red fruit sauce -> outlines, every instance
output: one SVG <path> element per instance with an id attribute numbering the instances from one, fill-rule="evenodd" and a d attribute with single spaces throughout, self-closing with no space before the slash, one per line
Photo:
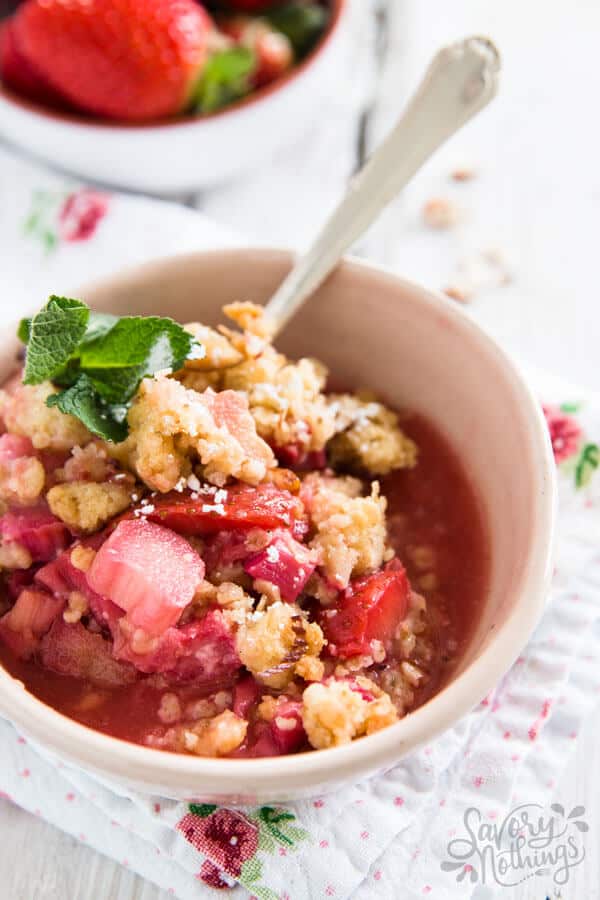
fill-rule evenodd
<path id="1" fill-rule="evenodd" d="M 401 421 L 404 430 L 419 446 L 419 463 L 415 469 L 397 471 L 381 480 L 382 493 L 389 499 L 387 516 L 392 543 L 405 567 L 413 589 L 425 595 L 435 626 L 436 660 L 427 685 L 416 692 L 416 705 L 422 704 L 443 685 L 460 659 L 469 640 L 486 590 L 489 565 L 488 542 L 475 494 L 461 463 L 437 430 L 420 416 L 410 415 Z M 80 723 L 125 740 L 141 743 L 150 731 L 161 726 L 157 713 L 161 697 L 166 689 L 177 694 L 182 705 L 220 689 L 217 683 L 174 684 L 159 689 L 143 679 L 111 689 L 92 688 L 84 681 L 45 670 L 35 662 L 18 660 L 6 645 L 0 641 L 0 661 L 11 674 L 24 682 L 27 688 L 41 700 Z M 434 549 L 438 584 L 432 589 L 423 584 L 423 568 L 418 567 L 414 549 L 424 545 Z M 249 709 L 263 689 L 256 692 L 241 668 L 240 679 L 233 693 L 234 709 L 240 712 Z M 292 730 L 287 734 L 290 748 L 274 748 L 282 736 L 266 730 L 261 739 L 265 746 L 264 752 L 282 752 L 306 748 L 295 746 L 296 735 Z M 168 515 L 173 515 L 180 498 L 164 501 Z M 100 698 L 98 705 L 94 705 L 94 694 Z"/>

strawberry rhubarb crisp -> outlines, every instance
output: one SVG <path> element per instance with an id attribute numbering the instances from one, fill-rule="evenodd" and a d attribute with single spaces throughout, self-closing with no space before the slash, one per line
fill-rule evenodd
<path id="1" fill-rule="evenodd" d="M 19 336 L 26 348 L 1 394 L 0 479 L 0 657 L 4 666 L 43 701 L 84 724 L 149 747 L 202 756 L 259 757 L 334 747 L 391 725 L 435 692 L 455 664 L 486 582 L 486 549 L 476 504 L 464 472 L 443 439 L 417 415 L 399 416 L 371 395 L 327 392 L 325 366 L 310 358 L 291 361 L 272 347 L 268 321 L 260 308 L 239 302 L 224 309 L 232 325 L 215 330 L 199 322 L 181 326 L 169 319 L 95 314 L 79 301 L 53 296 L 37 315 L 20 323 Z"/>

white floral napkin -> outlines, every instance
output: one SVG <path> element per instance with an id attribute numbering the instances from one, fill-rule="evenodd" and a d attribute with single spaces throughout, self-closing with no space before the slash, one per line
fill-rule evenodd
<path id="1" fill-rule="evenodd" d="M 57 761 L 19 735 L 8 722 L 0 722 L 0 795 L 128 866 L 179 898 L 213 897 L 215 889 L 265 900 L 366 897 L 397 898 L 405 899 L 491 897 L 500 884 L 513 885 L 525 877 L 539 879 L 539 896 L 548 885 L 565 883 L 585 840 L 584 811 L 553 807 L 550 813 L 572 839 L 574 854 L 564 868 L 558 838 L 549 839 L 554 855 L 533 859 L 525 832 L 525 852 L 508 858 L 494 842 L 494 829 L 516 805 L 523 809 L 551 805 L 555 783 L 582 722 L 600 698 L 600 473 L 600 398 L 533 371 L 528 376 L 546 409 L 560 472 L 560 505 L 558 550 L 552 595 L 543 619 L 521 657 L 492 694 L 441 738 L 379 776 L 324 797 L 282 808 L 265 807 L 237 810 L 185 804 L 126 791 Z M 52 292 L 62 291 L 126 265 L 173 252 L 235 244 L 237 239 L 196 213 L 175 205 L 82 189 L 18 161 L 0 149 L 0 319 L 14 318 Z M 479 825 L 475 837 L 468 826 L 475 816 Z"/>

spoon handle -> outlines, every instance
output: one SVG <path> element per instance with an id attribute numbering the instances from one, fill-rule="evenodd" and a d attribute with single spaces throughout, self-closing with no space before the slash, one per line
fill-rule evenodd
<path id="1" fill-rule="evenodd" d="M 350 183 L 347 193 L 327 222 L 309 250 L 299 258 L 266 307 L 276 331 L 280 331 L 298 308 L 330 273 L 349 246 L 361 235 L 437 148 L 488 103 L 496 93 L 500 59 L 494 44 L 486 38 L 471 37 L 442 49 L 435 55 L 418 89 L 398 123 Z"/>

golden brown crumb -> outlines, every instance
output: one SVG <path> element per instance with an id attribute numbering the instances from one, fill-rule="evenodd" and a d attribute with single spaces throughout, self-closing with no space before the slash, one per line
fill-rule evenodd
<path id="1" fill-rule="evenodd" d="M 423 209 L 423 218 L 424 222 L 428 227 L 436 229 L 447 229 L 452 227 L 458 222 L 458 210 L 455 204 L 447 198 L 438 197 L 428 200 Z"/>
<path id="2" fill-rule="evenodd" d="M 67 607 L 63 613 L 63 620 L 69 624 L 73 624 L 79 622 L 83 615 L 87 614 L 88 608 L 88 602 L 86 597 L 81 591 L 71 591 L 68 596 Z"/>
<path id="3" fill-rule="evenodd" d="M 415 443 L 405 435 L 398 425 L 398 416 L 382 404 L 371 400 L 365 401 L 355 395 L 330 395 L 328 403 L 335 417 L 335 427 L 336 433 L 328 445 L 328 453 L 332 465 L 367 472 L 372 475 L 384 475 L 396 469 L 414 467 L 417 460 L 417 449 Z"/>
<path id="4" fill-rule="evenodd" d="M 275 697 L 268 695 L 263 696 L 260 704 L 258 705 L 257 710 L 258 716 L 265 721 L 271 721 L 275 716 L 277 708 L 277 702 Z"/>
<path id="5" fill-rule="evenodd" d="M 287 685 L 293 676 L 295 664 L 301 656 L 308 655 L 318 656 L 324 644 L 323 633 L 317 623 L 308 623 L 297 606 L 289 603 L 275 602 L 267 608 L 250 614 L 237 633 L 237 646 L 240 657 L 243 663 L 258 681 L 275 688 L 281 688 Z"/>
<path id="6" fill-rule="evenodd" d="M 80 545 L 76 545 L 71 551 L 70 556 L 70 561 L 75 568 L 81 571 L 85 572 L 89 571 L 96 554 L 96 552 L 93 548 Z"/>
<path id="7" fill-rule="evenodd" d="M 303 655 L 295 667 L 295 673 L 306 681 L 321 681 L 324 676 L 324 663 L 317 657 L 309 655 Z"/>
<path id="8" fill-rule="evenodd" d="M 35 449 L 68 450 L 75 446 L 87 443 L 92 436 L 78 419 L 63 413 L 56 407 L 49 408 L 46 404 L 46 398 L 59 391 L 49 381 L 38 385 L 27 385 L 19 384 L 12 393 L 6 395 L 3 405 L 3 418 L 8 431 L 30 438 Z"/>
<path id="9" fill-rule="evenodd" d="M 36 457 L 22 457 L 7 461 L 0 465 L 0 498 L 4 501 L 27 505 L 33 503 L 43 491 L 45 483 L 45 471 L 41 462 Z"/>
<path id="10" fill-rule="evenodd" d="M 215 330 L 203 324 L 194 322 L 185 325 L 186 330 L 192 334 L 203 347 L 205 352 L 204 356 L 198 359 L 188 359 L 185 364 L 186 370 L 199 371 L 207 371 L 226 368 L 241 362 L 243 358 L 242 354 L 232 346 L 228 339 Z"/>
<path id="11" fill-rule="evenodd" d="M 172 490 L 182 477 L 187 477 L 191 472 L 191 455 L 197 454 L 205 468 L 204 477 L 212 483 L 222 487 L 229 475 L 255 485 L 263 480 L 268 469 L 276 464 L 271 450 L 244 421 L 238 429 L 238 421 L 217 425 L 213 408 L 216 397 L 224 397 L 209 391 L 203 394 L 187 389 L 177 380 L 163 376 L 144 380 L 128 415 L 130 434 L 126 441 L 112 450 L 113 454 L 133 468 L 147 485 L 161 492 Z M 231 395 L 232 404 L 236 404 L 235 415 L 243 418 L 246 401 L 243 394 Z M 251 425 L 253 420 L 246 414 Z"/>
<path id="12" fill-rule="evenodd" d="M 224 306 L 223 311 L 226 316 L 237 324 L 242 330 L 259 337 L 269 339 L 273 336 L 275 328 L 275 324 L 266 312 L 265 308 L 259 305 L 248 302 L 234 302 Z"/>
<path id="13" fill-rule="evenodd" d="M 20 569 L 28 569 L 32 564 L 32 559 L 28 549 L 16 542 L 7 542 L 0 545 L 0 570 L 5 569 L 9 570 Z"/>
<path id="14" fill-rule="evenodd" d="M 341 745 L 365 734 L 370 734 L 397 721 L 398 716 L 390 697 L 368 679 L 359 677 L 360 686 L 374 695 L 375 699 L 371 701 L 365 700 L 361 693 L 353 689 L 348 681 L 334 679 L 324 683 L 315 683 L 306 688 L 303 694 L 303 704 L 302 719 L 309 741 L 314 748 L 321 749 Z"/>
<path id="15" fill-rule="evenodd" d="M 62 475 L 62 480 L 69 481 L 88 480 L 98 482 L 106 481 L 112 473 L 114 466 L 109 459 L 105 447 L 99 441 L 92 441 L 84 447 L 74 446 L 71 452 L 71 456 L 66 462 L 62 470 L 58 470 L 57 474 Z"/>
<path id="16" fill-rule="evenodd" d="M 352 497 L 347 494 L 348 485 L 354 485 L 356 479 L 323 478 L 317 474 L 311 474 L 304 480 L 311 496 L 308 506 L 311 521 L 317 532 L 309 545 L 320 554 L 321 565 L 329 579 L 340 588 L 347 587 L 351 577 L 364 574 L 381 566 L 387 537 L 385 518 L 386 500 L 380 496 L 377 481 L 372 484 L 371 495 L 367 497 Z"/>
<path id="17" fill-rule="evenodd" d="M 56 485 L 48 491 L 47 498 L 48 504 L 52 512 L 73 530 L 88 533 L 96 531 L 105 524 L 114 516 L 126 509 L 131 503 L 132 489 L 117 482 L 106 482 L 99 484 L 92 482 L 71 482 Z"/>
<path id="18" fill-rule="evenodd" d="M 225 710 L 213 718 L 200 720 L 188 725 L 179 725 L 167 732 L 165 736 L 165 743 L 180 752 L 185 751 L 198 756 L 211 757 L 219 757 L 227 755 L 239 747 L 245 739 L 248 723 L 229 710 Z"/>
<path id="19" fill-rule="evenodd" d="M 181 719 L 182 713 L 181 705 L 179 699 L 176 694 L 168 692 L 162 695 L 158 711 L 158 718 L 165 724 L 173 724 Z"/>

